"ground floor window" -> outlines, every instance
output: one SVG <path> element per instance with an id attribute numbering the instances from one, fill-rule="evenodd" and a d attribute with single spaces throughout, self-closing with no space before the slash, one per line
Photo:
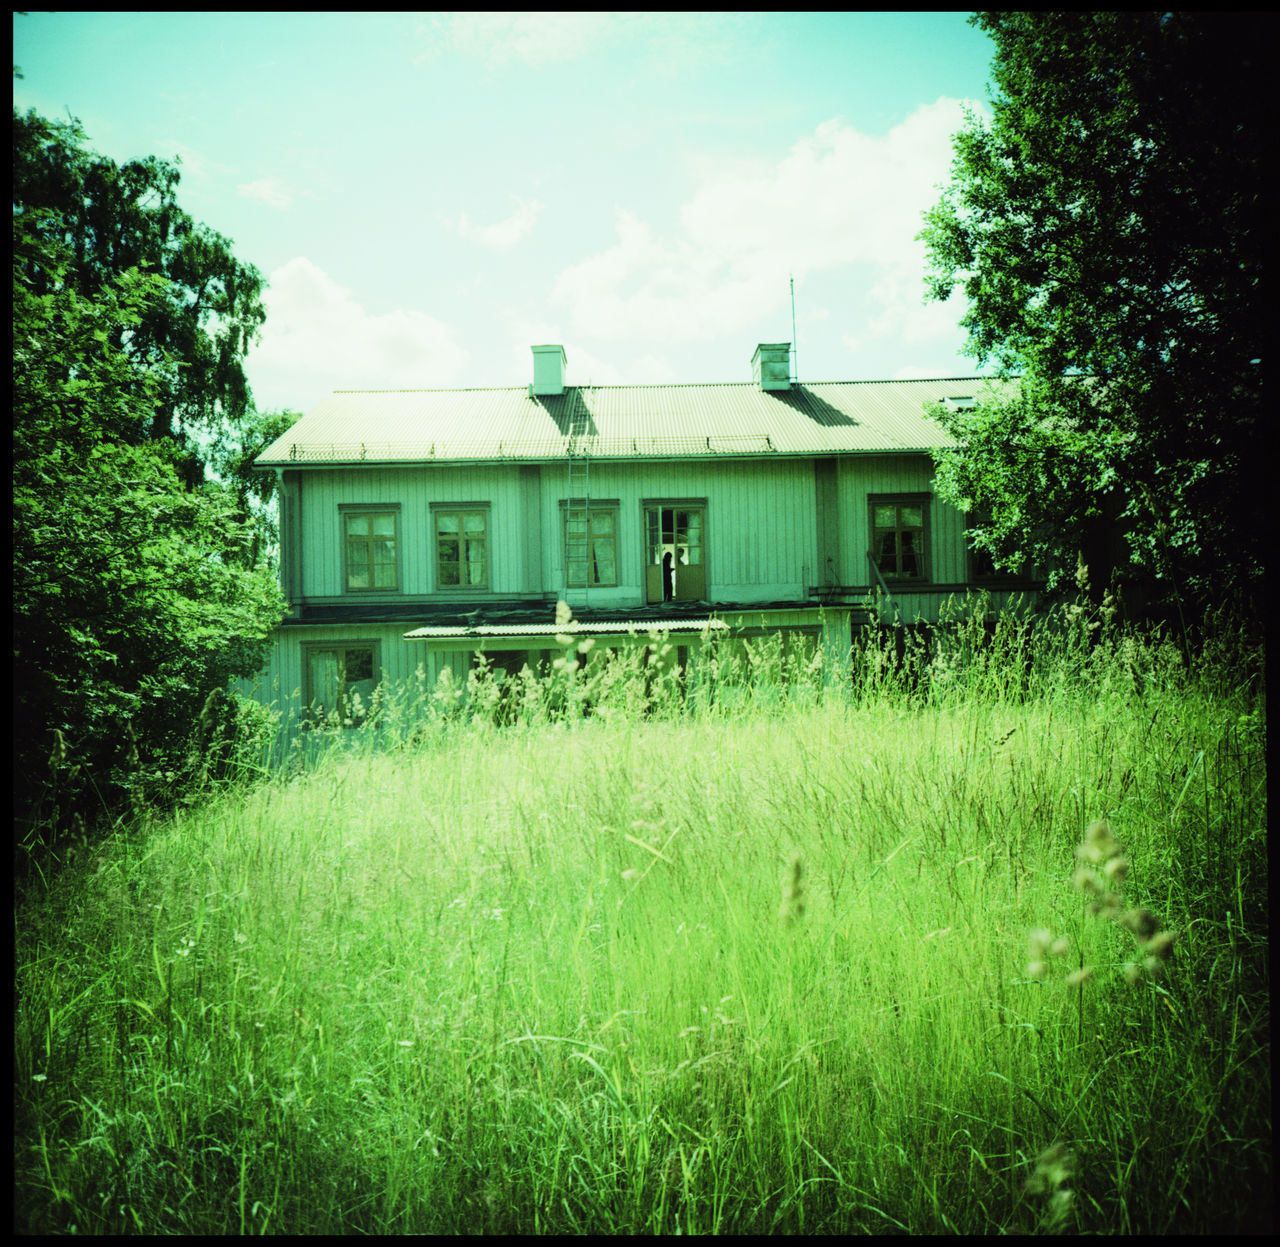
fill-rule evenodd
<path id="1" fill-rule="evenodd" d="M 307 645 L 303 651 L 306 675 L 305 702 L 311 716 L 317 720 L 325 720 L 335 715 L 343 725 L 354 725 L 363 720 L 368 711 L 376 682 L 376 645 L 367 642 Z"/>

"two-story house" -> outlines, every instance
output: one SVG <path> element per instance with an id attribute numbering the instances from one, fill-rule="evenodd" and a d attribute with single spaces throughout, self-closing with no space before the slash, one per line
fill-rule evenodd
<path id="1" fill-rule="evenodd" d="M 366 703 L 377 680 L 403 680 L 421 664 L 432 683 L 447 665 L 461 681 L 478 651 L 508 672 L 558 653 L 556 602 L 568 601 L 580 628 L 606 646 L 659 628 L 687 662 L 708 626 L 747 636 L 773 631 L 812 636 L 847 652 L 851 621 L 872 591 L 900 621 L 935 620 L 946 597 L 979 584 L 992 589 L 995 602 L 1034 586 L 993 575 L 965 544 L 965 516 L 932 495 L 932 451 L 946 436 L 924 413 L 930 403 L 971 404 L 989 383 L 980 379 L 798 384 L 791 380 L 789 343 L 759 345 L 752 360 L 753 381 L 731 384 L 576 387 L 566 384 L 566 354 L 560 345 L 533 346 L 533 384 L 504 388 L 335 392 L 259 455 L 255 464 L 278 477 L 282 585 L 290 607 L 260 687 L 330 708 L 357 691 Z"/>

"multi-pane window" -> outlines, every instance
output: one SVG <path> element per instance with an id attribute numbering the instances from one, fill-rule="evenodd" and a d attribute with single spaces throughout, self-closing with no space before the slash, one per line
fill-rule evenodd
<path id="1" fill-rule="evenodd" d="M 373 645 L 366 643 L 306 647 L 306 700 L 308 708 L 320 719 L 335 715 L 344 725 L 360 722 L 368 711 L 375 684 L 375 654 Z"/>
<path id="2" fill-rule="evenodd" d="M 434 513 L 436 535 L 437 587 L 443 589 L 488 588 L 487 529 L 487 512 L 483 509 L 436 509 Z"/>
<path id="3" fill-rule="evenodd" d="M 397 555 L 397 512 L 389 511 L 348 511 L 343 514 L 346 568 L 346 587 L 348 591 L 396 590 L 398 586 Z"/>
<path id="4" fill-rule="evenodd" d="M 881 575 L 887 580 L 924 580 L 928 578 L 926 539 L 927 535 L 928 499 L 922 497 L 898 499 L 876 498 L 870 499 L 873 556 Z"/>
<path id="5" fill-rule="evenodd" d="M 612 506 L 574 504 L 564 507 L 567 583 L 569 587 L 612 586 L 617 585 L 617 508 Z"/>

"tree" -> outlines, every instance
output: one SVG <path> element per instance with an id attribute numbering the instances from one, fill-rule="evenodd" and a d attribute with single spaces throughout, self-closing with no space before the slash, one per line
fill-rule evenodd
<path id="1" fill-rule="evenodd" d="M 14 110 L 13 203 L 37 236 L 64 244 L 66 258 L 53 273 L 44 270 L 40 256 L 28 255 L 26 279 L 36 294 L 64 281 L 83 291 L 98 291 L 129 270 L 153 273 L 168 279 L 130 326 L 112 329 L 112 343 L 155 384 L 150 416 L 134 434 L 135 439 L 172 440 L 180 450 L 183 475 L 194 484 L 201 482 L 206 455 L 199 441 L 233 436 L 252 415 L 251 395 L 242 362 L 266 316 L 262 304 L 263 279 L 257 269 L 236 259 L 227 240 L 194 220 L 178 206 L 179 168 L 154 157 L 118 164 L 88 150 L 78 121 L 52 122 L 32 111 L 23 115 Z"/>
<path id="2" fill-rule="evenodd" d="M 13 219 L 13 593 L 15 814 L 28 825 L 114 809 L 122 799 L 173 791 L 183 777 L 192 730 L 211 691 L 260 669 L 269 637 L 284 611 L 276 579 L 254 549 L 261 536 L 235 483 L 192 481 L 193 443 L 157 425 L 157 413 L 184 392 L 197 407 L 203 399 L 173 379 L 182 372 L 189 336 L 154 336 L 183 298 L 163 272 L 131 265 L 116 273 L 108 266 L 88 267 L 61 210 L 31 207 L 17 186 Z M 277 421 L 249 411 L 242 420 L 244 430 Z M 142 350 L 138 340 L 150 332 L 153 343 Z"/>
<path id="3" fill-rule="evenodd" d="M 977 538 L 1002 564 L 1036 561 L 1054 582 L 1075 568 L 1078 555 L 1097 561 L 1107 527 L 1118 526 L 1120 578 L 1153 577 L 1170 593 L 1205 602 L 1236 590 L 1254 595 L 1261 584 L 1265 523 L 1261 431 L 1263 164 L 1270 146 L 1269 17 L 1159 13 L 981 13 L 973 19 L 995 41 L 991 124 L 973 115 L 956 138 L 952 182 L 925 220 L 929 297 L 945 300 L 957 285 L 965 290 L 969 354 L 1023 380 L 1021 397 L 982 405 L 975 413 L 935 413 L 961 445 L 938 456 L 938 491 L 962 507 L 989 515 Z"/>

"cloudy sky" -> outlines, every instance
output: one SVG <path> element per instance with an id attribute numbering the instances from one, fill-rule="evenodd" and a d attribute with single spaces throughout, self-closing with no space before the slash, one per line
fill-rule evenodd
<path id="1" fill-rule="evenodd" d="M 519 385 L 531 380 L 531 344 L 563 343 L 571 384 L 748 381 L 755 344 L 792 340 L 791 278 L 795 280 L 796 366 L 801 381 L 973 375 L 974 362 L 961 354 L 960 299 L 925 305 L 920 220 L 950 175 L 951 138 L 966 107 L 984 110 L 992 45 L 959 14 L 33 14 L 14 17 L 15 106 L 82 121 L 93 148 L 117 160 L 152 155 L 181 161 L 180 203 L 268 276 L 268 323 L 247 365 L 258 406 L 305 411 L 332 389 Z"/>

